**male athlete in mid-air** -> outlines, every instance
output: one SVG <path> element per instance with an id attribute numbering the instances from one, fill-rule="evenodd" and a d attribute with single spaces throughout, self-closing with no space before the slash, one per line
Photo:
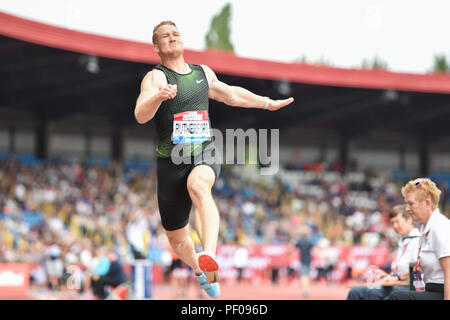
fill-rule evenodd
<path id="1" fill-rule="evenodd" d="M 212 187 L 220 172 L 220 163 L 215 152 L 206 154 L 205 148 L 214 148 L 210 133 L 210 123 L 208 111 L 209 98 L 219 101 L 231 106 L 265 109 L 275 111 L 292 103 L 295 99 L 275 100 L 254 94 L 244 88 L 228 85 L 220 81 L 209 67 L 185 63 L 183 55 L 184 50 L 178 29 L 172 21 L 163 21 L 155 27 L 153 33 L 153 42 L 155 50 L 161 59 L 161 63 L 145 76 L 141 84 L 141 91 L 136 103 L 135 116 L 138 122 L 142 124 L 154 118 L 158 137 L 157 158 L 157 172 L 158 202 L 161 220 L 170 244 L 177 255 L 192 268 L 201 287 L 214 299 L 220 295 L 218 266 L 215 256 L 219 230 L 219 213 L 212 196 Z M 197 254 L 192 240 L 189 235 L 189 215 L 193 203 L 195 210 L 195 228 L 199 236 L 204 251 Z M 173 148 L 180 145 L 188 147 L 183 155 L 193 160 L 179 164 L 174 162 L 171 156 Z"/>

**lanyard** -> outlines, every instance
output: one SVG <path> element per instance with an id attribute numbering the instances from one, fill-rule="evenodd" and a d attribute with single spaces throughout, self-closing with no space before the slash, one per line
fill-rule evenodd
<path id="1" fill-rule="evenodd" d="M 394 273 L 396 273 L 397 272 L 398 264 L 401 258 L 405 252 L 409 244 L 409 242 L 407 243 L 403 246 L 403 249 L 400 255 L 397 257 L 396 258 L 393 264 L 392 271 Z"/>
<path id="2" fill-rule="evenodd" d="M 414 271 L 421 271 L 421 263 L 420 254 L 423 243 L 425 242 L 431 229 L 425 234 L 425 237 L 422 237 L 420 243 L 418 251 L 418 255 L 417 262 L 416 266 L 414 267 Z"/>

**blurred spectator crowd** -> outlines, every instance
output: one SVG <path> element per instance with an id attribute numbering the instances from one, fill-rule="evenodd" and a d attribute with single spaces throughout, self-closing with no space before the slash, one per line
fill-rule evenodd
<path id="1" fill-rule="evenodd" d="M 16 159 L 8 158 L 0 162 L 0 262 L 24 262 L 41 265 L 32 271 L 32 282 L 37 285 L 59 286 L 58 280 L 69 277 L 67 267 L 74 264 L 82 265 L 80 280 L 82 287 L 89 287 L 82 274 L 92 274 L 98 266 L 100 257 L 115 253 L 123 265 L 130 264 L 134 259 L 151 258 L 151 248 L 168 249 L 166 238 L 160 222 L 156 193 L 156 164 L 151 162 L 147 168 L 126 166 L 122 163 L 114 162 L 104 165 L 86 165 L 62 159 L 58 161 L 48 161 L 31 165 L 23 165 Z M 221 216 L 219 243 L 254 244 L 295 243 L 301 225 L 308 225 L 315 243 L 325 239 L 333 244 L 361 244 L 376 245 L 387 241 L 395 247 L 397 239 L 395 233 L 389 224 L 388 212 L 393 205 L 404 202 L 399 191 L 403 181 L 395 181 L 391 178 L 362 172 L 354 172 L 343 175 L 332 171 L 324 172 L 280 169 L 276 176 L 260 176 L 258 168 L 246 166 L 223 166 L 220 178 L 216 182 L 213 193 Z M 443 206 L 447 205 L 448 189 L 441 184 Z"/>

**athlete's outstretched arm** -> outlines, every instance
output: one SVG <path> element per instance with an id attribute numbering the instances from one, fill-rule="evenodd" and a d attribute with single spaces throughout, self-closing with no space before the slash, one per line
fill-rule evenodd
<path id="1" fill-rule="evenodd" d="M 163 101 L 174 98 L 177 93 L 177 89 L 176 85 L 168 85 L 164 74 L 162 71 L 155 69 L 148 73 L 147 74 L 142 81 L 141 86 L 141 91 L 136 103 L 135 111 L 134 111 L 136 120 L 141 124 L 145 123 L 152 119 Z"/>
<path id="2" fill-rule="evenodd" d="M 228 104 L 226 105 L 248 108 L 259 108 L 263 109 L 265 106 L 267 101 L 266 97 L 255 94 L 244 88 L 236 86 L 230 86 L 218 80 L 216 75 L 209 67 L 202 65 L 209 83 L 209 98 Z M 288 105 L 295 100 L 291 97 L 283 100 L 273 100 L 269 98 L 268 103 L 268 110 L 273 111 L 277 110 Z"/>

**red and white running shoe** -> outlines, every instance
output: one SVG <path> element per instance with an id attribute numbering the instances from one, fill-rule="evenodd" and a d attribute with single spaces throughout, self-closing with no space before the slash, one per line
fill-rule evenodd
<path id="1" fill-rule="evenodd" d="M 218 272 L 219 266 L 213 255 L 207 252 L 202 252 L 198 254 L 198 261 L 200 269 L 205 272 L 206 278 L 208 283 L 215 283 L 220 281 L 219 274 Z"/>

